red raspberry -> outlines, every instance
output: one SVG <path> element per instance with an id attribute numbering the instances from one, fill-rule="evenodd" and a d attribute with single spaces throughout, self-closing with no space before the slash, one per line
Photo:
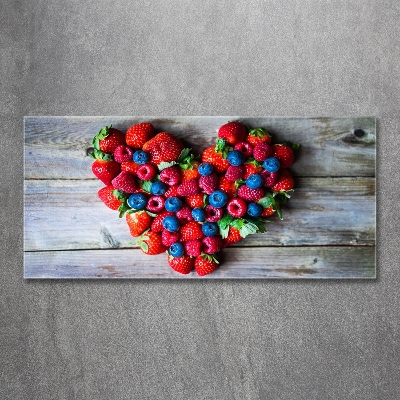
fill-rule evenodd
<path id="1" fill-rule="evenodd" d="M 160 212 L 164 207 L 165 201 L 163 197 L 159 196 L 153 196 L 149 198 L 149 199 L 146 206 L 146 209 L 151 212 L 156 213 Z"/>
<path id="2" fill-rule="evenodd" d="M 267 143 L 260 142 L 259 144 L 258 142 L 254 148 L 253 153 L 254 159 L 261 162 L 272 155 L 273 151 L 272 146 L 269 144 L 265 144 Z"/>
<path id="3" fill-rule="evenodd" d="M 143 164 L 138 168 L 137 173 L 138 178 L 142 180 L 150 180 L 154 178 L 156 176 L 157 172 L 156 167 L 151 164 Z"/>
<path id="4" fill-rule="evenodd" d="M 164 229 L 163 229 L 161 237 L 162 243 L 164 246 L 168 247 L 175 243 L 179 241 L 180 236 L 179 232 L 169 232 L 168 230 Z"/>
<path id="5" fill-rule="evenodd" d="M 250 202 L 256 202 L 261 199 L 264 195 L 264 190 L 263 188 L 253 189 L 249 188 L 247 185 L 243 185 L 239 187 L 238 192 L 238 197 L 239 197 Z"/>
<path id="6" fill-rule="evenodd" d="M 243 165 L 237 166 L 231 166 L 233 165 L 229 166 L 227 172 L 226 170 L 225 178 L 229 180 L 230 181 L 236 181 L 243 178 L 245 170 L 245 168 Z"/>
<path id="7" fill-rule="evenodd" d="M 165 169 L 160 172 L 160 180 L 168 185 L 172 186 L 176 185 L 180 182 L 181 178 L 180 168 L 176 165 L 175 165 Z"/>
<path id="8" fill-rule="evenodd" d="M 200 176 L 198 185 L 203 191 L 205 193 L 209 195 L 217 189 L 219 180 L 217 174 L 213 173 L 209 174 L 211 175 L 204 176 Z"/>
<path id="9" fill-rule="evenodd" d="M 184 242 L 185 252 L 190 256 L 196 257 L 200 255 L 201 254 L 201 250 L 202 244 L 201 240 L 189 240 L 191 241 Z"/>
<path id="10" fill-rule="evenodd" d="M 188 222 L 193 221 L 193 218 L 191 214 L 191 208 L 185 205 L 184 204 L 180 210 L 176 212 L 176 216 L 181 224 L 185 224 Z"/>
<path id="11" fill-rule="evenodd" d="M 114 160 L 119 163 L 126 162 L 130 162 L 128 161 L 132 160 L 133 152 L 129 147 L 124 145 L 119 145 L 114 151 Z"/>
<path id="12" fill-rule="evenodd" d="M 241 152 L 246 158 L 250 157 L 253 153 L 253 146 L 246 142 L 241 142 L 237 144 L 236 144 L 234 148 L 234 150 L 237 150 Z"/>
<path id="13" fill-rule="evenodd" d="M 278 176 L 279 175 L 278 171 L 274 172 L 269 172 L 265 170 L 264 169 L 261 173 L 261 175 L 264 179 L 264 187 L 269 188 L 270 188 L 277 182 Z"/>
<path id="14" fill-rule="evenodd" d="M 138 185 L 136 181 L 134 176 L 130 173 L 129 172 L 121 171 L 111 182 L 114 187 L 123 191 L 127 193 L 134 193 L 138 187 Z"/>
<path id="15" fill-rule="evenodd" d="M 180 184 L 177 191 L 179 196 L 185 196 L 183 197 L 189 196 L 195 194 L 199 192 L 199 188 L 198 183 L 196 179 L 191 179 Z"/>
<path id="16" fill-rule="evenodd" d="M 233 198 L 228 202 L 227 206 L 227 210 L 230 215 L 237 218 L 244 216 L 247 210 L 247 204 L 243 199 L 239 198 Z"/>
<path id="17" fill-rule="evenodd" d="M 162 232 L 164 228 L 162 224 L 162 222 L 166 216 L 171 216 L 175 214 L 172 212 L 170 212 L 164 209 L 154 219 L 151 225 L 151 230 L 155 232 Z"/>
<path id="18" fill-rule="evenodd" d="M 204 210 L 206 215 L 206 221 L 211 222 L 216 222 L 220 220 L 222 218 L 223 214 L 223 209 L 221 208 L 217 208 L 210 205 L 207 205 Z"/>
<path id="19" fill-rule="evenodd" d="M 221 236 L 217 235 L 215 236 L 209 236 L 202 239 L 202 249 L 205 254 L 213 254 L 221 250 L 223 245 L 223 242 Z"/>

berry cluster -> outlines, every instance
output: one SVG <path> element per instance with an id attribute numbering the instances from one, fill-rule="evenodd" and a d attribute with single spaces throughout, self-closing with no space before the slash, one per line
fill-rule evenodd
<path id="1" fill-rule="evenodd" d="M 169 265 L 177 272 L 188 275 L 194 268 L 199 276 L 211 273 L 219 266 L 217 255 L 220 250 L 254 233 L 265 232 L 265 218 L 276 212 L 282 219 L 281 206 L 289 197 L 294 185 L 293 178 L 287 168 L 294 162 L 294 151 L 299 145 L 272 144 L 270 135 L 262 128 L 250 129 L 238 121 L 231 121 L 219 128 L 216 145 L 208 148 L 201 154 L 201 161 L 174 136 L 166 132 L 156 133 L 152 124 L 145 122 L 133 125 L 124 133 L 112 127 L 104 127 L 93 139 L 93 158 L 92 171 L 106 186 L 98 191 L 98 196 L 109 208 L 119 211 L 120 218 L 125 216 L 131 235 L 138 238 L 138 244 L 145 253 L 152 255 L 167 251 Z"/>

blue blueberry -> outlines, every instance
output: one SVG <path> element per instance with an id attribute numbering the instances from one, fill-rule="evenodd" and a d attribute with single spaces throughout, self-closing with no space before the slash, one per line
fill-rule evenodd
<path id="1" fill-rule="evenodd" d="M 228 152 L 227 157 L 227 161 L 228 161 L 230 165 L 237 166 L 238 166 L 244 163 L 245 159 L 245 156 L 241 152 L 237 150 L 233 150 L 233 151 Z"/>
<path id="2" fill-rule="evenodd" d="M 165 192 L 167 190 L 167 186 L 165 183 L 157 181 L 157 182 L 152 183 L 150 190 L 152 194 L 158 196 L 162 196 Z"/>
<path id="3" fill-rule="evenodd" d="M 204 222 L 206 217 L 205 211 L 201 208 L 194 208 L 191 213 L 194 220 L 198 222 Z"/>
<path id="4" fill-rule="evenodd" d="M 175 232 L 179 230 L 180 226 L 179 220 L 174 216 L 167 216 L 163 219 L 162 223 L 163 227 L 168 231 L 171 232 Z"/>
<path id="5" fill-rule="evenodd" d="M 207 163 L 203 163 L 199 165 L 198 170 L 199 174 L 203 176 L 207 176 L 211 174 L 213 171 L 213 167 L 211 164 Z"/>
<path id="6" fill-rule="evenodd" d="M 227 194 L 225 192 L 221 190 L 219 190 L 212 192 L 209 196 L 208 200 L 209 200 L 210 205 L 217 208 L 221 208 L 227 204 L 228 198 Z"/>
<path id="7" fill-rule="evenodd" d="M 269 157 L 271 158 L 267 158 L 263 163 L 263 166 L 266 171 L 270 172 L 274 172 L 278 171 L 280 167 L 280 163 L 278 159 L 274 157 Z"/>
<path id="8" fill-rule="evenodd" d="M 170 197 L 165 200 L 165 204 L 164 206 L 166 210 L 171 212 L 175 212 L 179 211 L 182 207 L 182 202 L 179 198 L 175 197 Z"/>
<path id="9" fill-rule="evenodd" d="M 256 217 L 260 216 L 262 213 L 264 208 L 259 204 L 255 203 L 250 203 L 248 206 L 247 210 L 247 214 L 251 216 Z"/>
<path id="10" fill-rule="evenodd" d="M 133 155 L 133 161 L 137 164 L 141 165 L 145 164 L 149 161 L 150 157 L 149 153 L 146 152 L 141 150 L 137 150 Z"/>
<path id="11" fill-rule="evenodd" d="M 218 234 L 219 233 L 219 229 L 217 223 L 207 222 L 202 225 L 202 230 L 205 236 L 214 236 Z"/>
<path id="12" fill-rule="evenodd" d="M 129 196 L 129 198 L 127 200 L 127 204 L 132 208 L 137 210 L 141 210 L 145 208 L 147 203 L 147 196 L 142 193 L 137 193 Z"/>
<path id="13" fill-rule="evenodd" d="M 257 189 L 261 187 L 264 183 L 264 181 L 263 177 L 259 174 L 251 174 L 246 180 L 246 184 L 249 188 L 253 189 Z"/>
<path id="14" fill-rule="evenodd" d="M 168 251 L 171 256 L 176 257 L 180 257 L 184 255 L 184 248 L 182 244 L 178 242 L 176 242 L 170 246 Z"/>

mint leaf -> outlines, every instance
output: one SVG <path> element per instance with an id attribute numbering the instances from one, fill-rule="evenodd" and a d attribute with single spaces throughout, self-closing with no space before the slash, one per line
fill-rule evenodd
<path id="1" fill-rule="evenodd" d="M 273 198 L 271 197 L 264 197 L 258 201 L 257 204 L 261 205 L 262 207 L 267 208 L 274 205 L 275 202 Z"/>
<path id="2" fill-rule="evenodd" d="M 159 171 L 161 171 L 167 168 L 177 164 L 177 162 L 173 161 L 169 162 L 162 162 L 157 166 Z"/>
<path id="3" fill-rule="evenodd" d="M 148 193 L 150 193 L 152 184 L 152 182 L 148 180 L 146 181 L 141 181 L 141 188 Z"/>
<path id="4" fill-rule="evenodd" d="M 179 163 L 183 162 L 186 157 L 188 156 L 191 150 L 191 148 L 184 148 L 181 152 L 179 156 L 177 162 L 178 160 L 178 164 Z"/>

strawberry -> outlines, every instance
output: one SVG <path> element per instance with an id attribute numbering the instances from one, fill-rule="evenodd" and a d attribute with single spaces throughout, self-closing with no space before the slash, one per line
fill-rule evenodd
<path id="1" fill-rule="evenodd" d="M 167 247 L 168 247 L 175 243 L 179 241 L 180 235 L 180 233 L 178 232 L 169 232 L 168 230 L 164 229 L 163 230 L 161 234 L 162 236 L 162 243 Z"/>
<path id="2" fill-rule="evenodd" d="M 162 232 L 164 228 L 162 224 L 162 222 L 166 216 L 171 216 L 175 214 L 172 212 L 170 212 L 164 209 L 156 216 L 152 222 L 151 226 L 151 230 L 155 232 Z"/>
<path id="3" fill-rule="evenodd" d="M 228 168 L 230 164 L 228 162 L 223 156 L 222 154 L 216 151 L 216 146 L 212 146 L 205 149 L 202 154 L 202 162 L 211 164 L 214 168 L 215 172 L 220 173 L 225 172 Z"/>
<path id="4" fill-rule="evenodd" d="M 202 208 L 204 205 L 204 199 L 205 195 L 201 193 L 197 193 L 193 195 L 191 195 L 186 197 L 185 200 L 189 207 L 193 209 L 196 208 Z"/>
<path id="5" fill-rule="evenodd" d="M 177 197 L 178 195 L 178 189 L 179 185 L 175 185 L 173 186 L 169 186 L 167 190 L 164 194 L 165 199 L 166 198 L 173 197 Z"/>
<path id="6" fill-rule="evenodd" d="M 181 241 L 183 242 L 202 239 L 204 236 L 201 225 L 197 222 L 195 221 L 191 221 L 183 225 L 180 229 Z"/>
<path id="7" fill-rule="evenodd" d="M 121 171 L 129 172 L 134 175 L 135 175 L 136 177 L 138 169 L 142 166 L 132 161 L 128 161 L 126 162 L 122 162 L 121 165 Z"/>
<path id="8" fill-rule="evenodd" d="M 251 144 L 252 146 L 256 146 L 256 144 L 262 142 L 268 144 L 270 144 L 272 139 L 270 134 L 263 128 L 261 128 L 251 129 L 247 137 L 247 142 Z"/>
<path id="9" fill-rule="evenodd" d="M 223 243 L 221 236 L 217 235 L 219 236 L 208 236 L 202 239 L 202 249 L 204 253 L 208 254 L 212 254 L 216 253 L 222 249 Z"/>
<path id="10" fill-rule="evenodd" d="M 113 210 L 117 210 L 121 205 L 122 201 L 118 200 L 113 193 L 116 189 L 111 185 L 104 187 L 98 191 L 98 196 L 103 203 L 108 207 Z"/>
<path id="11" fill-rule="evenodd" d="M 264 195 L 264 190 L 263 188 L 253 189 L 249 188 L 247 185 L 243 185 L 239 187 L 238 192 L 238 197 L 239 197 L 247 201 L 254 202 L 256 202 L 261 199 Z"/>
<path id="12" fill-rule="evenodd" d="M 192 161 L 187 165 L 183 165 L 183 168 L 181 168 L 182 178 L 182 182 L 192 179 L 197 179 L 201 176 L 200 175 L 198 171 L 198 167 L 201 163 L 198 161 Z"/>
<path id="13" fill-rule="evenodd" d="M 170 255 L 168 255 L 168 263 L 171 267 L 173 269 L 177 272 L 187 275 L 188 274 L 193 270 L 194 262 L 194 258 L 189 256 L 190 255 L 184 255 L 180 257 L 173 257 Z"/>
<path id="14" fill-rule="evenodd" d="M 283 169 L 287 168 L 293 164 L 294 160 L 294 153 L 292 148 L 287 144 L 275 144 L 272 146 L 273 152 L 273 156 L 277 158 L 279 160 L 280 164 L 280 168 Z"/>
<path id="15" fill-rule="evenodd" d="M 94 175 L 101 181 L 106 185 L 111 185 L 112 181 L 120 172 L 120 165 L 116 162 L 109 159 L 96 159 L 93 163 L 91 168 Z"/>
<path id="16" fill-rule="evenodd" d="M 160 180 L 170 186 L 173 186 L 178 184 L 181 180 L 181 171 L 179 167 L 180 166 L 175 165 L 164 169 L 160 172 Z"/>
<path id="17" fill-rule="evenodd" d="M 238 242 L 242 239 L 239 229 L 231 226 L 229 228 L 228 236 L 224 239 L 223 240 L 223 247 L 226 247 Z"/>
<path id="18" fill-rule="evenodd" d="M 250 175 L 254 174 L 258 174 L 262 172 L 263 170 L 262 166 L 258 166 L 260 165 L 255 161 L 251 162 L 245 163 L 243 165 L 245 170 L 244 174 L 243 179 L 247 179 Z"/>
<path id="19" fill-rule="evenodd" d="M 221 176 L 219 182 L 218 189 L 222 190 L 228 195 L 228 199 L 230 199 L 236 196 L 236 193 L 237 189 L 235 183 L 235 182 L 228 180 L 225 176 Z"/>
<path id="20" fill-rule="evenodd" d="M 284 169 L 279 171 L 279 176 L 277 182 L 272 186 L 272 190 L 276 192 L 283 191 L 288 191 L 293 189 L 294 185 L 294 181 L 292 176 L 288 170 Z"/>
<path id="21" fill-rule="evenodd" d="M 270 206 L 266 208 L 265 207 L 260 217 L 264 218 L 272 215 L 277 211 L 272 207 L 272 205 Z"/>
<path id="22" fill-rule="evenodd" d="M 189 240 L 191 241 L 184 242 L 184 246 L 186 254 L 195 257 L 199 256 L 201 254 L 201 250 L 202 244 L 201 240 Z"/>
<path id="23" fill-rule="evenodd" d="M 138 211 L 140 212 L 128 213 L 126 215 L 126 221 L 128 225 L 130 232 L 130 233 L 133 237 L 137 237 L 141 235 L 143 232 L 149 228 L 152 222 L 152 217 L 144 211 Z"/>
<path id="24" fill-rule="evenodd" d="M 168 162 L 177 161 L 184 147 L 180 140 L 170 134 L 166 132 L 161 132 L 151 139 L 145 143 L 142 148 L 143 151 L 150 153 L 150 163 L 158 165 L 162 162 Z"/>
<path id="25" fill-rule="evenodd" d="M 132 147 L 137 149 L 141 149 L 145 143 L 153 137 L 155 133 L 154 128 L 152 124 L 148 122 L 143 122 L 130 126 L 126 132 L 125 140 L 128 145 Z"/>
<path id="26" fill-rule="evenodd" d="M 123 171 L 112 180 L 112 185 L 116 188 L 121 190 L 127 193 L 133 193 L 138 189 L 138 185 L 134 177 L 131 173 Z"/>
<path id="27" fill-rule="evenodd" d="M 217 174 L 215 173 L 211 173 L 210 175 L 202 176 L 201 175 L 198 181 L 198 185 L 202 190 L 205 193 L 209 195 L 217 189 L 219 179 Z"/>
<path id="28" fill-rule="evenodd" d="M 115 150 L 118 146 L 126 144 L 124 134 L 120 131 L 114 128 L 106 126 L 106 127 L 101 129 L 97 135 L 93 138 L 93 142 L 94 148 L 108 154 L 113 154 Z"/>
<path id="29" fill-rule="evenodd" d="M 211 273 L 215 271 L 218 267 L 219 262 L 218 261 L 214 256 L 205 255 L 201 255 L 197 257 L 196 256 L 194 264 L 195 268 L 196 271 L 199 276 L 203 276 Z"/>
<path id="30" fill-rule="evenodd" d="M 177 192 L 179 196 L 185 196 L 183 197 L 189 196 L 195 194 L 199 192 L 198 182 L 196 179 L 192 179 L 181 183 L 178 187 Z"/>
<path id="31" fill-rule="evenodd" d="M 161 233 L 155 232 L 148 230 L 141 235 L 137 243 L 140 247 L 143 252 L 149 255 L 155 255 L 160 254 L 166 251 L 167 247 L 162 244 Z"/>
<path id="32" fill-rule="evenodd" d="M 241 142 L 245 141 L 247 134 L 247 127 L 238 121 L 232 121 L 221 126 L 218 131 L 218 137 L 226 140 L 229 144 L 234 145 Z"/>
<path id="33" fill-rule="evenodd" d="M 244 175 L 245 169 L 243 165 L 236 166 L 230 165 L 227 170 L 225 176 L 226 179 L 233 182 L 238 180 L 242 179 Z"/>

